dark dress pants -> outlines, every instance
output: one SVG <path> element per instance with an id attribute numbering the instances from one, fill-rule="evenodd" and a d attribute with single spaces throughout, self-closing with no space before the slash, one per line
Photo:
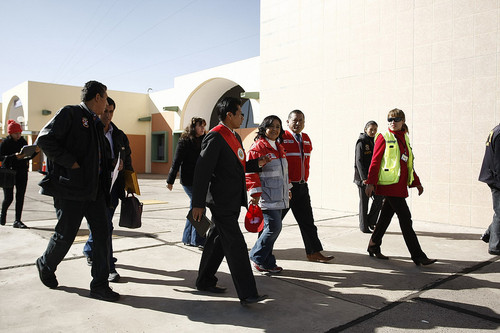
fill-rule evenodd
<path id="1" fill-rule="evenodd" d="M 289 203 L 290 207 L 289 209 L 284 209 L 282 215 L 283 220 L 285 216 L 290 208 L 299 226 L 302 237 L 305 247 L 306 254 L 311 254 L 324 250 L 318 236 L 317 229 L 314 223 L 314 220 L 307 182 L 302 184 L 294 182 L 291 190 L 292 194 L 292 198 Z"/>
<path id="2" fill-rule="evenodd" d="M 212 220 L 215 226 L 210 230 L 208 234 L 200 263 L 198 277 L 196 283 L 197 288 L 202 290 L 212 286 L 215 286 L 218 280 L 215 275 L 225 255 L 239 299 L 243 299 L 257 295 L 257 290 L 255 280 L 252 272 L 248 255 L 248 248 L 238 223 L 239 212 L 218 212 L 212 209 Z"/>
<path id="3" fill-rule="evenodd" d="M 93 279 L 90 285 L 90 289 L 98 289 L 109 286 L 108 279 L 109 272 L 108 253 L 109 229 L 108 225 L 106 201 L 103 192 L 100 187 L 95 201 L 75 201 L 62 198 L 54 198 L 54 205 L 58 221 L 55 227 L 55 232 L 49 241 L 47 248 L 42 257 L 42 263 L 53 272 L 55 272 L 59 263 L 62 261 L 73 243 L 81 224 L 84 216 L 87 220 L 92 233 L 94 242 L 93 251 L 93 257 L 91 273 Z"/>
<path id="4" fill-rule="evenodd" d="M 412 259 L 426 258 L 425 254 L 422 250 L 414 230 L 413 231 L 411 214 L 406 202 L 405 198 L 399 197 L 385 197 L 384 203 L 383 203 L 379 219 L 371 238 L 374 243 L 379 246 L 382 244 L 382 240 L 395 212 L 398 217 L 401 230 L 407 247 L 411 255 Z"/>
<path id="5" fill-rule="evenodd" d="M 28 175 L 27 170 L 17 170 L 16 176 L 16 184 L 15 186 L 16 192 L 15 215 L 15 221 L 21 221 L 25 195 L 27 184 L 28 179 Z M 2 216 L 6 216 L 8 208 L 12 203 L 14 199 L 14 188 L 3 188 L 4 195 L 4 199 L 2 203 L 1 214 Z"/>
<path id="6" fill-rule="evenodd" d="M 110 267 L 109 268 L 110 272 L 116 272 L 115 259 L 113 255 L 112 236 L 114 228 L 113 221 L 113 217 L 117 206 L 119 201 L 119 193 L 120 191 L 117 186 L 113 186 L 113 189 L 110 194 L 111 200 L 111 205 L 107 208 L 107 212 L 109 233 L 109 239 L 108 241 L 109 247 L 108 251 L 109 259 L 108 259 Z M 84 255 L 92 259 L 93 257 L 92 253 L 93 253 L 94 242 L 92 233 L 89 229 L 89 236 L 83 250 Z"/>

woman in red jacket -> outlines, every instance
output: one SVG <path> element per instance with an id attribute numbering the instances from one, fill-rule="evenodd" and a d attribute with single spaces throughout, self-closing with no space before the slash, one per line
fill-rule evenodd
<path id="1" fill-rule="evenodd" d="M 290 191 L 291 185 L 288 174 L 288 166 L 284 148 L 281 143 L 283 132 L 281 120 L 276 115 L 270 115 L 265 118 L 259 126 L 257 135 L 253 144 L 248 152 L 248 158 L 253 159 L 268 156 L 271 160 L 262 169 L 260 173 L 246 173 L 246 180 L 247 189 L 251 197 L 250 204 L 260 204 L 264 219 L 264 229 L 257 240 L 250 252 L 250 259 L 255 270 L 259 272 L 276 273 L 282 272 L 283 268 L 277 265 L 275 256 L 272 252 L 275 243 L 282 229 L 282 210 L 289 208 Z"/>
<path id="2" fill-rule="evenodd" d="M 423 188 L 418 177 L 413 168 L 413 155 L 408 136 L 403 129 L 405 122 L 405 115 L 403 111 L 398 109 L 394 109 L 388 112 L 389 129 L 386 133 L 376 137 L 373 155 L 366 183 L 366 195 L 370 198 L 375 188 L 375 193 L 385 197 L 380 216 L 369 243 L 368 252 L 370 256 L 375 256 L 379 259 L 389 259 L 381 253 L 380 247 L 382 243 L 382 238 L 386 231 L 394 214 L 397 214 L 405 242 L 413 260 L 416 265 L 428 265 L 434 263 L 437 259 L 429 259 L 422 250 L 412 226 L 411 214 L 405 198 L 408 197 L 408 187 L 417 187 L 419 196 L 423 193 Z"/>

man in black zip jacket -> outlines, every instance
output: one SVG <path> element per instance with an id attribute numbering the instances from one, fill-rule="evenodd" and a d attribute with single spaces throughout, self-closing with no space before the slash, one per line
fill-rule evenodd
<path id="1" fill-rule="evenodd" d="M 36 262 L 40 278 L 43 284 L 50 288 L 56 288 L 58 284 L 55 274 L 58 265 L 66 255 L 76 236 L 83 218 L 87 220 L 94 238 L 93 261 L 91 272 L 93 279 L 90 285 L 90 297 L 108 301 L 117 301 L 120 295 L 110 289 L 108 279 L 109 270 L 108 253 L 109 234 L 106 209 L 109 205 L 110 171 L 109 159 L 107 155 L 108 147 L 104 136 L 103 125 L 98 116 L 104 112 L 107 104 L 107 87 L 96 81 L 88 81 L 82 90 L 82 103 L 65 107 L 58 111 L 54 118 L 49 121 L 41 131 L 36 142 L 47 156 L 47 174 L 40 183 L 42 194 L 52 196 L 58 221 L 55 227 L 55 232 L 49 241 L 46 251 Z"/>
<path id="2" fill-rule="evenodd" d="M 500 125 L 498 125 L 493 129 L 491 130 L 486 141 L 484 157 L 478 180 L 487 184 L 490 188 L 492 195 L 493 207 L 494 213 L 492 221 L 485 233 L 481 237 L 481 239 L 489 244 L 488 252 L 492 255 L 500 255 Z"/>
<path id="3" fill-rule="evenodd" d="M 124 170 L 134 171 L 132 166 L 131 151 L 128 139 L 124 132 L 119 129 L 112 121 L 113 116 L 116 108 L 116 104 L 112 98 L 108 97 L 107 102 L 108 104 L 103 114 L 99 117 L 104 126 L 104 130 L 105 136 L 109 143 L 110 150 L 108 154 L 111 158 L 110 163 L 113 168 L 119 163 L 119 173 L 110 193 L 111 203 L 107 210 L 108 216 L 109 238 L 109 272 L 108 282 L 119 282 L 120 276 L 116 270 L 115 263 L 117 259 L 113 257 L 112 234 L 114 227 L 112 221 L 119 199 L 125 199 L 125 183 Z M 89 237 L 84 247 L 83 252 L 87 259 L 87 264 L 92 265 L 92 251 L 94 242 L 91 231 Z"/>

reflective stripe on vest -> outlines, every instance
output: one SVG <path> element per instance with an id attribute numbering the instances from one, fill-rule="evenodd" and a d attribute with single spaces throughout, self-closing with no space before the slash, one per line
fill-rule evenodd
<path id="1" fill-rule="evenodd" d="M 381 185 L 389 185 L 398 183 L 400 176 L 400 162 L 401 156 L 398 141 L 392 132 L 387 132 L 383 134 L 386 143 L 386 147 L 381 162 L 381 167 L 380 165 L 378 184 Z M 408 180 L 407 184 L 410 186 L 414 179 L 413 172 L 413 160 L 414 158 L 410 144 L 408 135 L 405 132 L 405 141 L 409 154 L 407 163 L 408 173 Z M 382 133 L 378 133 L 375 139 Z"/>

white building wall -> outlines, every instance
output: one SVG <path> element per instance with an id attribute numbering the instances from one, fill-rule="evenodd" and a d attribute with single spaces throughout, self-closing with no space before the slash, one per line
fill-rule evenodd
<path id="1" fill-rule="evenodd" d="M 261 0 L 261 110 L 264 115 L 275 113 L 285 118 L 289 111 L 298 108 L 306 113 L 306 132 L 311 136 L 313 147 L 310 187 L 313 206 L 357 213 L 358 198 L 356 186 L 352 183 L 355 141 L 368 120 L 378 121 L 380 130 L 386 130 L 386 113 L 395 106 L 405 111 L 416 158 L 416 168 L 426 191 L 419 198 L 414 189 L 408 199 L 414 219 L 470 226 L 487 226 L 492 219 L 491 197 L 488 187 L 477 180 L 487 134 L 499 121 L 499 1 L 474 0 L 398 0 Z"/>

